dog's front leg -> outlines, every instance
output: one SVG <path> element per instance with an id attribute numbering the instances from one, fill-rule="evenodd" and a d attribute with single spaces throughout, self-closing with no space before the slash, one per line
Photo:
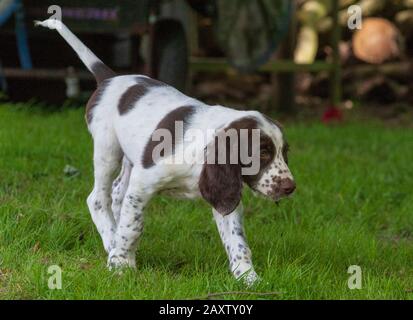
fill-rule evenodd
<path id="1" fill-rule="evenodd" d="M 231 214 L 224 216 L 213 209 L 213 214 L 223 243 L 228 256 L 231 271 L 237 279 L 243 279 L 247 285 L 251 285 L 258 280 L 258 277 L 254 270 L 251 258 L 251 252 L 245 239 L 242 219 L 243 209 L 241 202 L 238 207 Z"/>
<path id="2" fill-rule="evenodd" d="M 108 267 L 111 269 L 125 267 L 130 267 L 135 268 L 136 264 L 135 257 L 137 244 L 140 236 L 143 230 L 143 213 L 145 205 L 150 199 L 153 189 L 149 187 L 149 184 L 143 184 L 138 169 L 134 167 L 131 172 L 129 184 L 124 198 L 122 204 L 119 220 L 114 238 L 113 246 L 108 258 Z"/>

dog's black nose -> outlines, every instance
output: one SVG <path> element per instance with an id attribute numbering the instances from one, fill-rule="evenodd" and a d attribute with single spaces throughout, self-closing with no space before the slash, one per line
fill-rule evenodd
<path id="1" fill-rule="evenodd" d="M 280 180 L 280 189 L 283 194 L 288 195 L 292 194 L 295 190 L 296 189 L 296 185 L 294 181 L 288 178 L 287 178 Z"/>

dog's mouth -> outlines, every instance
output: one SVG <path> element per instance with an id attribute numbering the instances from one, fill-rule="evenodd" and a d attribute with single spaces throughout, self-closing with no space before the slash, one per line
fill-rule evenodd
<path id="1" fill-rule="evenodd" d="M 277 203 L 278 203 L 282 200 L 284 199 L 288 199 L 292 198 L 294 193 L 287 193 L 289 194 L 282 193 L 284 194 L 280 194 L 272 195 L 272 199 Z"/>
<path id="2" fill-rule="evenodd" d="M 268 194 L 254 188 L 251 188 L 252 192 L 253 190 L 254 195 L 264 199 L 270 199 L 276 203 L 277 205 L 284 199 L 292 197 L 289 195 L 273 194 L 273 193 Z"/>
<path id="3" fill-rule="evenodd" d="M 281 191 L 279 187 L 275 186 L 274 186 L 270 192 L 266 193 L 265 193 L 261 191 L 256 188 L 251 188 L 255 195 L 257 195 L 266 199 L 270 199 L 272 200 L 278 205 L 282 200 L 291 198 L 293 196 L 295 188 L 292 192 L 285 192 Z"/>
<path id="4" fill-rule="evenodd" d="M 273 201 L 278 205 L 279 205 L 279 204 L 282 200 L 291 198 L 293 196 L 291 195 L 275 195 L 277 196 L 272 196 Z"/>

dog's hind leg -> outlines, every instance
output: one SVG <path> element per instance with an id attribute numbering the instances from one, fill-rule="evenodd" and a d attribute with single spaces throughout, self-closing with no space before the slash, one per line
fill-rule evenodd
<path id="1" fill-rule="evenodd" d="M 143 177 L 144 172 L 140 167 L 134 166 L 131 172 L 129 184 L 123 201 L 119 220 L 114 238 L 114 245 L 109 255 L 108 262 L 108 267 L 111 269 L 115 268 L 128 267 L 134 268 L 136 264 L 135 258 L 136 250 L 139 238 L 143 231 L 143 212 L 145 206 L 152 196 L 155 191 L 154 186 L 157 182 L 150 179 L 155 177 L 151 175 Z"/>
<path id="2" fill-rule="evenodd" d="M 120 173 L 113 183 L 112 188 L 112 195 L 111 193 L 112 201 L 112 210 L 116 225 L 119 223 L 120 213 L 122 205 L 129 183 L 130 176 L 133 165 L 124 155 L 122 163 L 122 168 Z"/>
<path id="3" fill-rule="evenodd" d="M 113 238 L 116 228 L 115 222 L 111 208 L 111 187 L 115 173 L 119 169 L 122 153 L 120 146 L 114 133 L 109 130 L 105 130 L 94 138 L 94 189 L 87 199 L 87 203 L 93 220 L 100 234 L 106 251 L 110 252 L 112 245 Z"/>
<path id="4" fill-rule="evenodd" d="M 243 208 L 241 202 L 236 210 L 229 214 L 224 216 L 213 209 L 213 214 L 223 243 L 229 260 L 231 271 L 237 279 L 243 279 L 247 285 L 252 285 L 258 278 L 258 277 L 254 270 L 251 259 L 251 252 L 245 238 L 242 220 Z"/>

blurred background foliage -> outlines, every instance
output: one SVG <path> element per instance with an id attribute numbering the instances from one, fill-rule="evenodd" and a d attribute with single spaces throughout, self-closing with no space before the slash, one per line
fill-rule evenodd
<path id="1" fill-rule="evenodd" d="M 253 1 L 237 0 L 175 0 L 145 0 L 136 5 L 134 1 L 78 1 L 61 0 L 56 3 L 62 7 L 63 19 L 95 53 L 119 73 L 144 73 L 171 84 L 191 95 L 210 103 L 227 105 L 242 109 L 258 109 L 269 114 L 278 114 L 304 118 L 313 117 L 327 121 L 344 119 L 346 115 L 366 115 L 409 125 L 412 117 L 413 90 L 411 57 L 413 52 L 413 0 L 257 0 Z M 49 0 L 34 1 L 0 0 L 0 15 L 8 5 L 15 2 L 21 4 L 21 9 L 0 24 L 0 85 L 3 89 L 0 98 L 4 101 L 44 102 L 55 107 L 70 105 L 83 106 L 95 86 L 93 80 L 66 44 L 54 33 L 33 28 L 31 20 L 46 18 Z M 18 30 L 24 23 L 34 69 L 28 70 L 21 61 L 21 53 L 15 48 L 19 43 Z M 361 12 L 360 21 L 354 18 L 355 11 L 348 10 L 357 6 Z M 349 28 L 356 20 L 362 22 L 357 28 Z"/>

